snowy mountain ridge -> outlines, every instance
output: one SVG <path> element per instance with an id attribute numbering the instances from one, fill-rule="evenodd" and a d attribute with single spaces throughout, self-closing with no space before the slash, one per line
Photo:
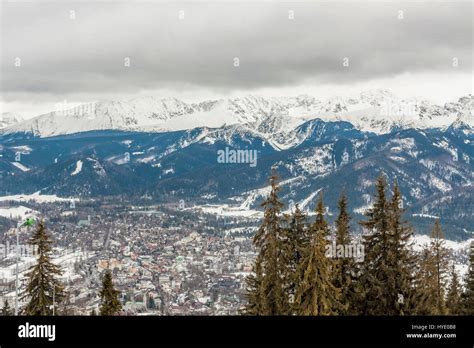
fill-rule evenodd
<path id="1" fill-rule="evenodd" d="M 417 98 L 404 99 L 395 97 L 391 92 L 384 90 L 365 91 L 355 98 L 337 97 L 321 100 L 305 95 L 294 97 L 275 97 L 267 98 L 250 95 L 240 98 L 209 100 L 197 103 L 187 103 L 175 98 L 140 97 L 126 101 L 102 101 L 81 105 L 71 109 L 55 111 L 24 121 L 0 123 L 0 133 L 9 134 L 18 132 L 29 133 L 42 137 L 47 137 L 96 130 L 115 130 L 157 132 L 188 130 L 200 127 L 219 128 L 230 125 L 240 125 L 262 135 L 277 148 L 286 148 L 298 143 L 297 127 L 309 120 L 318 118 L 327 121 L 347 121 L 362 131 L 383 134 L 396 129 L 416 128 L 420 129 L 433 128 L 446 128 L 453 124 L 463 124 L 472 128 L 474 124 L 474 96 L 470 95 L 461 98 L 456 102 L 447 103 L 442 106 Z M 2 114 L 2 120 L 10 119 Z"/>

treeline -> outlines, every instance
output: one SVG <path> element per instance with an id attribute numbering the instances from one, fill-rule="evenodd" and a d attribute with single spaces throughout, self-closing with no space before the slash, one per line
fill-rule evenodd
<path id="1" fill-rule="evenodd" d="M 254 236 L 253 243 L 258 252 L 251 275 L 246 280 L 247 302 L 242 314 L 253 315 L 469 315 L 474 315 L 474 251 L 471 245 L 469 273 L 463 288 L 445 247 L 440 223 L 436 219 L 431 235 L 431 243 L 420 252 L 416 252 L 409 243 L 414 231 L 403 217 L 402 198 L 398 185 L 394 182 L 389 193 L 388 185 L 384 176 L 380 175 L 376 181 L 373 207 L 365 211 L 365 220 L 358 222 L 365 232 L 362 237 L 356 240 L 351 232 L 351 219 L 348 209 L 347 197 L 342 192 L 338 204 L 338 216 L 332 229 L 326 220 L 322 193 L 316 204 L 315 219 L 311 222 L 297 205 L 290 215 L 282 214 L 283 204 L 278 195 L 279 189 L 277 176 L 274 171 L 270 178 L 271 192 L 262 204 L 264 211 L 263 222 Z M 358 243 L 364 253 L 362 258 L 349 257 L 345 252 Z M 336 245 L 338 253 L 327 253 Z"/>
<path id="2" fill-rule="evenodd" d="M 30 244 L 36 248 L 36 264 L 32 266 L 26 275 L 27 279 L 26 286 L 19 299 L 26 302 L 26 306 L 19 308 L 18 315 L 32 316 L 71 315 L 68 300 L 68 295 L 59 279 L 62 274 L 62 269 L 51 261 L 52 241 L 50 236 L 47 232 L 43 221 L 39 221 L 29 241 Z M 112 274 L 108 268 L 103 274 L 102 283 L 102 287 L 100 291 L 100 298 L 99 315 L 116 315 L 120 313 L 122 309 L 122 305 L 118 297 L 120 292 L 115 290 L 112 279 Z M 1 312 L 2 315 L 13 315 L 14 311 L 9 303 L 5 299 Z M 91 310 L 91 315 L 96 315 L 95 310 Z"/>

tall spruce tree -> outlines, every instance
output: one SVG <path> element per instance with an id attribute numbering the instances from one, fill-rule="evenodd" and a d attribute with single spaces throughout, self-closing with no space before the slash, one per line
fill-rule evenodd
<path id="1" fill-rule="evenodd" d="M 416 283 L 419 290 L 423 295 L 422 300 L 419 304 L 417 314 L 420 315 L 431 315 L 437 313 L 436 304 L 437 293 L 436 268 L 432 253 L 428 244 L 421 250 L 419 257 L 419 269 L 416 276 Z"/>
<path id="2" fill-rule="evenodd" d="M 1 313 L 3 316 L 7 316 L 12 315 L 12 313 L 11 309 L 7 300 L 5 298 L 4 303 L 1 312 Z"/>
<path id="3" fill-rule="evenodd" d="M 392 265 L 390 251 L 390 204 L 386 196 L 387 185 L 385 176 L 381 175 L 377 178 L 376 185 L 376 194 L 373 207 L 368 209 L 365 214 L 368 220 L 359 222 L 367 232 L 363 237 L 363 241 L 365 253 L 364 260 L 360 266 L 358 281 L 357 287 L 360 295 L 357 301 L 358 313 L 365 315 L 391 315 L 398 314 L 394 304 L 399 299 L 395 289 L 392 277 L 393 273 L 391 269 Z"/>
<path id="4" fill-rule="evenodd" d="M 353 257 L 344 257 L 348 255 L 344 255 L 341 257 L 336 257 L 333 261 L 333 285 L 341 291 L 339 301 L 340 307 L 338 313 L 344 315 L 351 314 L 353 315 L 357 313 L 357 309 L 354 306 L 355 295 L 354 276 L 356 265 Z M 350 233 L 350 221 L 351 219 L 347 210 L 347 196 L 342 192 L 338 202 L 339 213 L 335 223 L 335 242 L 337 246 L 345 247 L 351 244 L 352 241 Z"/>
<path id="5" fill-rule="evenodd" d="M 288 313 L 289 305 L 289 300 L 284 279 L 285 272 L 284 253 L 284 233 L 282 223 L 282 213 L 283 203 L 279 200 L 278 193 L 280 189 L 278 183 L 277 173 L 273 170 L 270 180 L 271 190 L 269 195 L 262 204 L 264 211 L 264 216 L 262 224 L 255 234 L 253 241 L 261 256 L 258 258 L 259 266 L 261 270 L 261 279 L 257 280 L 259 284 L 259 293 L 258 297 L 261 304 L 259 315 L 283 315 Z"/>
<path id="6" fill-rule="evenodd" d="M 262 258 L 261 254 L 258 254 L 255 263 L 252 267 L 252 272 L 246 279 L 246 294 L 247 302 L 245 306 L 242 310 L 242 314 L 247 315 L 261 315 L 263 312 L 261 294 L 260 290 L 261 286 L 261 282 L 263 277 L 262 272 Z"/>
<path id="7" fill-rule="evenodd" d="M 458 315 L 460 312 L 461 293 L 462 291 L 457 272 L 456 271 L 454 261 L 450 271 L 450 276 L 451 280 L 446 299 L 446 307 L 449 314 L 454 315 Z"/>
<path id="8" fill-rule="evenodd" d="M 433 265 L 431 254 L 429 248 L 424 248 L 419 252 L 415 253 L 416 266 L 417 266 L 414 272 L 413 283 L 412 296 L 409 300 L 409 306 L 405 314 L 412 315 L 431 315 L 436 313 L 434 302 L 436 298 L 435 285 L 434 279 L 435 269 Z"/>
<path id="9" fill-rule="evenodd" d="M 371 315 L 400 315 L 417 313 L 421 292 L 416 285 L 415 273 L 417 269 L 417 258 L 409 244 L 413 231 L 403 217 L 404 210 L 401 192 L 396 181 L 393 186 L 392 198 L 387 197 L 387 184 L 384 176 L 380 175 L 376 180 L 376 193 L 373 206 L 365 212 L 367 220 L 359 222 L 367 233 L 363 236 L 365 255 L 364 260 L 360 266 L 357 279 L 357 289 L 358 296 L 355 302 L 360 314 Z"/>
<path id="10" fill-rule="evenodd" d="M 339 291 L 332 283 L 332 277 L 330 272 L 331 262 L 326 255 L 326 247 L 328 243 L 329 227 L 324 217 L 325 209 L 321 195 L 316 208 L 316 218 L 313 224 L 310 225 L 309 230 L 311 237 L 311 243 L 304 249 L 301 261 L 297 268 L 298 278 L 294 307 L 297 315 L 330 315 L 337 314 L 338 305 Z"/>
<path id="11" fill-rule="evenodd" d="M 109 316 L 116 315 L 122 310 L 122 306 L 120 302 L 118 297 L 119 291 L 115 290 L 113 283 L 112 276 L 110 269 L 106 269 L 103 277 L 102 284 L 102 288 L 100 292 L 101 304 L 99 309 L 100 315 L 105 316 Z"/>
<path id="12" fill-rule="evenodd" d="M 469 254 L 469 268 L 468 273 L 466 277 L 465 284 L 465 289 L 461 297 L 460 314 L 465 315 L 474 315 L 474 242 L 471 242 Z"/>
<path id="13" fill-rule="evenodd" d="M 396 295 L 396 299 L 394 299 L 392 311 L 389 313 L 396 315 L 411 315 L 416 314 L 421 298 L 421 294 L 416 286 L 415 275 L 417 267 L 417 258 L 409 244 L 413 233 L 412 229 L 403 217 L 404 210 L 402 196 L 397 181 L 394 182 L 392 197 L 390 202 L 389 219 L 389 234 L 388 267 L 388 271 L 392 274 L 389 278 L 389 284 L 388 288 Z"/>
<path id="14" fill-rule="evenodd" d="M 284 270 L 283 278 L 285 285 L 285 291 L 288 295 L 289 299 L 289 310 L 287 314 L 295 314 L 294 302 L 298 280 L 297 273 L 297 268 L 301 261 L 303 250 L 309 245 L 310 239 L 306 222 L 306 216 L 300 209 L 298 205 L 296 205 L 295 209 L 288 218 L 289 222 L 287 228 L 285 228 L 285 235 L 283 248 L 283 256 L 282 260 L 284 264 Z"/>
<path id="15" fill-rule="evenodd" d="M 43 221 L 40 221 L 29 242 L 37 249 L 37 262 L 26 275 L 28 279 L 26 289 L 22 299 L 29 299 L 25 309 L 25 313 L 30 316 L 39 315 L 53 315 L 53 301 L 57 313 L 57 306 L 62 300 L 64 296 L 64 289 L 58 279 L 62 273 L 61 268 L 53 263 L 50 256 L 52 247 L 52 242 L 47 232 Z"/>
<path id="16" fill-rule="evenodd" d="M 430 244 L 424 247 L 421 253 L 420 262 L 419 280 L 418 281 L 425 296 L 424 301 L 420 306 L 420 309 L 417 314 L 430 314 L 439 315 L 446 314 L 445 300 L 446 280 L 448 269 L 448 252 L 444 245 L 443 234 L 438 220 L 436 220 L 431 235 L 431 240 Z"/>
<path id="17" fill-rule="evenodd" d="M 444 235 L 441 228 L 439 220 L 436 220 L 432 231 L 431 238 L 431 245 L 430 249 L 434 264 L 434 269 L 435 273 L 434 275 L 436 282 L 436 314 L 440 315 L 445 313 L 445 302 L 446 278 L 448 270 L 448 251 L 445 246 Z"/>

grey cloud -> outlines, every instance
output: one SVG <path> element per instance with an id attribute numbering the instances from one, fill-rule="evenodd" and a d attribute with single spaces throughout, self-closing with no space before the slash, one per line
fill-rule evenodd
<path id="1" fill-rule="evenodd" d="M 221 90 L 248 89 L 305 83 L 349 83 L 404 73 L 452 71 L 452 59 L 456 57 L 460 64 L 456 71 L 472 72 L 472 4 L 468 2 L 427 3 L 325 2 L 314 3 L 233 2 L 222 4 L 211 2 L 181 3 L 70 3 L 48 2 L 40 4 L 24 3 L 7 3 L 3 5 L 1 90 L 4 97 L 38 93 L 113 93 L 155 88 L 182 89 L 190 86 Z M 22 58 L 22 68 L 16 68 L 12 65 L 16 56 Z M 131 68 L 124 68 L 123 62 L 125 57 L 131 57 Z M 240 68 L 233 67 L 233 57 L 240 58 Z M 350 66 L 346 69 L 342 65 L 343 57 L 348 57 Z M 288 10 L 295 11 L 295 20 L 288 20 Z M 178 10 L 184 10 L 184 20 L 178 20 Z M 70 9 L 75 11 L 76 20 L 69 19 Z M 397 19 L 398 10 L 403 10 L 404 20 Z"/>

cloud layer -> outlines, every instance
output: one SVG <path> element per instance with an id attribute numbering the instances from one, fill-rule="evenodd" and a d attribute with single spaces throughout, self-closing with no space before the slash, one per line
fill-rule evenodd
<path id="1" fill-rule="evenodd" d="M 233 2 L 221 3 L 204 1 L 178 4 L 167 2 L 76 3 L 45 2 L 40 4 L 26 3 L 4 3 L 2 12 L 1 85 L 2 99 L 8 102 L 47 96 L 59 99 L 64 95 L 134 94 L 138 91 L 166 89 L 179 93 L 195 89 L 206 89 L 216 93 L 286 86 L 361 83 L 375 79 L 385 79 L 404 74 L 472 74 L 472 3 L 468 2 L 351 2 L 347 1 L 306 3 L 255 2 Z M 15 67 L 15 58 L 21 58 L 21 67 Z M 236 57 L 240 66 L 234 66 Z"/>

